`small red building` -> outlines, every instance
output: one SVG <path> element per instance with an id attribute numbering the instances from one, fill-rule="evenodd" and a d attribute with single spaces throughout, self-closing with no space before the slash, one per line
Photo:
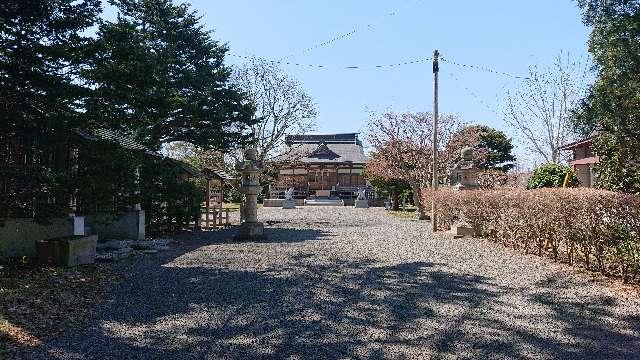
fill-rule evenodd
<path id="1" fill-rule="evenodd" d="M 592 151 L 592 147 L 593 137 L 589 137 L 589 138 L 562 146 L 559 150 L 571 150 L 573 153 L 573 158 L 570 164 L 579 180 L 581 186 L 592 187 L 595 182 L 595 175 L 593 169 L 594 165 L 598 163 L 599 159 Z"/>

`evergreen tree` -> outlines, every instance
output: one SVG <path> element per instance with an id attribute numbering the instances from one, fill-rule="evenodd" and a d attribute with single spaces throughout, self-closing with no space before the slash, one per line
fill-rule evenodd
<path id="1" fill-rule="evenodd" d="M 187 142 L 203 149 L 225 149 L 246 141 L 250 138 L 242 132 L 252 123 L 253 108 L 246 100 L 244 94 L 229 83 L 231 70 L 222 63 L 228 47 L 213 40 L 209 31 L 204 30 L 200 22 L 200 17 L 185 4 L 175 5 L 169 0 L 110 0 L 118 9 L 118 18 L 113 22 L 105 22 L 99 27 L 96 54 L 90 70 L 85 73 L 95 87 L 95 93 L 87 107 L 88 112 L 100 123 L 106 123 L 112 128 L 128 132 L 152 149 L 159 149 L 162 144 L 177 141 Z"/>
<path id="2" fill-rule="evenodd" d="M 84 31 L 94 25 L 100 10 L 100 0 L 3 0 L 0 5 L 0 186 L 3 190 L 0 196 L 0 218 L 9 214 L 20 216 L 40 215 L 44 210 L 29 207 L 35 197 L 46 199 L 42 204 L 51 205 L 55 190 L 60 188 L 63 176 L 58 163 L 63 157 L 58 158 L 71 129 L 82 125 L 82 102 L 88 93 L 78 76 L 90 39 L 81 35 Z"/>
<path id="3" fill-rule="evenodd" d="M 26 132 L 35 135 L 42 133 L 59 134 L 61 130 L 78 125 L 79 121 L 78 109 L 81 105 L 82 97 L 86 95 L 86 90 L 78 80 L 78 71 L 83 62 L 84 51 L 89 40 L 80 33 L 93 25 L 100 11 L 100 0 L 81 0 L 77 1 L 51 0 L 5 0 L 0 3 L 0 105 L 3 109 L 0 113 L 0 124 L 2 133 Z"/>
<path id="4" fill-rule="evenodd" d="M 598 132 L 594 148 L 601 161 L 596 168 L 599 184 L 607 189 L 636 193 L 640 193 L 640 2 L 636 0 L 614 0 L 610 1 L 588 0 L 578 1 L 583 8 L 585 23 L 593 28 L 589 42 L 589 49 L 596 63 L 597 79 L 575 115 L 575 123 L 577 130 L 586 136 L 596 129 Z"/>
<path id="5" fill-rule="evenodd" d="M 514 167 L 515 156 L 512 154 L 513 146 L 512 142 L 503 132 L 484 125 L 473 125 L 465 127 L 456 133 L 447 145 L 446 156 L 451 166 L 461 160 L 461 150 L 468 146 L 474 149 L 473 159 L 475 164 L 479 167 L 486 170 L 493 169 L 506 172 Z"/>

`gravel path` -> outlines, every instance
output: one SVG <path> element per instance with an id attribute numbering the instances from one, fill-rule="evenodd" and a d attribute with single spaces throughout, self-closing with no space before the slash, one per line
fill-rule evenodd
<path id="1" fill-rule="evenodd" d="M 435 358 L 640 359 L 640 301 L 622 298 L 585 275 L 567 273 L 564 267 L 536 257 L 523 256 L 484 241 L 431 235 L 428 223 L 395 219 L 378 209 L 328 208 L 300 208 L 293 210 L 263 208 L 258 215 L 267 222 L 268 241 L 261 243 L 231 243 L 232 229 L 189 238 L 173 250 L 139 260 L 131 266 L 127 280 L 116 287 L 97 312 L 91 327 L 48 344 L 24 357 L 54 359 L 90 359 L 94 358 L 135 359 L 365 358 L 378 359 Z"/>

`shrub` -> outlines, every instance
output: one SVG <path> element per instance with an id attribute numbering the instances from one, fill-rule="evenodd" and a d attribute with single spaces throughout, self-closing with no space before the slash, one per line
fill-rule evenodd
<path id="1" fill-rule="evenodd" d="M 571 185 L 576 185 L 578 182 L 577 177 L 572 173 L 572 169 L 568 166 L 555 163 L 546 163 L 535 168 L 531 177 L 529 178 L 527 186 L 528 189 L 558 187 L 562 187 L 565 179 L 568 173 L 571 173 Z"/>
<path id="2" fill-rule="evenodd" d="M 147 162 L 141 172 L 141 200 L 145 214 L 146 223 L 148 232 L 154 234 L 167 231 L 171 232 L 187 228 L 191 222 L 196 221 L 200 216 L 200 208 L 204 198 L 203 188 L 196 181 L 181 177 L 181 171 L 175 164 L 168 162 Z"/>
<path id="3" fill-rule="evenodd" d="M 493 189 L 505 187 L 513 188 L 524 187 L 518 183 L 518 175 L 511 173 L 506 173 L 500 170 L 493 169 L 489 169 L 478 173 L 477 178 L 479 188 L 484 189 Z"/>
<path id="4" fill-rule="evenodd" d="M 547 255 L 570 264 L 582 263 L 586 268 L 619 275 L 626 281 L 640 273 L 640 196 L 592 189 L 480 190 L 456 191 L 444 189 L 436 193 L 439 229 L 446 230 L 459 219 L 462 213 L 477 235 L 526 253 L 535 253 L 540 256 Z M 430 204 L 433 194 L 426 190 L 423 200 L 425 204 Z"/>

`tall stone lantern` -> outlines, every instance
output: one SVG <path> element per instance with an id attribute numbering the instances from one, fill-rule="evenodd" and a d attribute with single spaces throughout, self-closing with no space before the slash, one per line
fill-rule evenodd
<path id="1" fill-rule="evenodd" d="M 257 160 L 257 152 L 255 148 L 249 148 L 245 150 L 243 161 L 237 163 L 236 168 L 241 173 L 241 184 L 239 191 L 245 195 L 245 199 L 243 209 L 243 220 L 235 237 L 236 240 L 261 240 L 264 236 L 264 224 L 257 221 L 257 198 L 262 189 L 259 179 L 259 175 L 262 170 L 262 163 Z"/>

